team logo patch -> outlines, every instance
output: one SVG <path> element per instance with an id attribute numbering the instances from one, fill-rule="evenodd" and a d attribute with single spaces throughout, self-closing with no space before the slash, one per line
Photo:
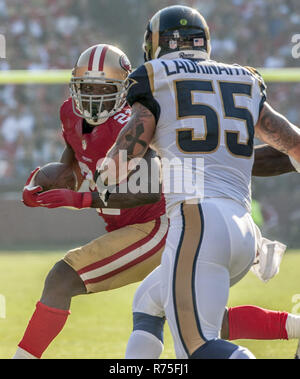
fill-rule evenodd
<path id="1" fill-rule="evenodd" d="M 184 26 L 187 25 L 188 21 L 185 19 L 181 19 L 180 22 L 180 24 Z"/>
<path id="2" fill-rule="evenodd" d="M 82 146 L 83 150 L 86 150 L 87 146 L 87 143 L 85 139 L 82 139 Z"/>
<path id="3" fill-rule="evenodd" d="M 132 67 L 131 68 L 131 64 L 129 60 L 126 55 L 122 55 L 120 58 L 120 65 L 123 69 L 127 71 L 131 71 Z"/>
<path id="4" fill-rule="evenodd" d="M 174 39 L 179 38 L 180 38 L 180 34 L 178 30 L 174 30 L 176 31 L 173 31 L 173 38 L 176 38 Z"/>
<path id="5" fill-rule="evenodd" d="M 126 91 L 127 89 L 127 91 L 134 85 L 139 83 L 134 79 L 129 77 L 127 81 Z"/>
<path id="6" fill-rule="evenodd" d="M 193 58 L 195 54 L 191 54 L 182 52 L 180 52 L 179 57 L 185 59 Z"/>

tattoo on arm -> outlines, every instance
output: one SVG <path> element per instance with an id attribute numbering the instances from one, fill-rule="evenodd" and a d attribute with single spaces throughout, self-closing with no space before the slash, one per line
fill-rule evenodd
<path id="1" fill-rule="evenodd" d="M 134 149 L 134 148 L 137 143 L 141 145 L 144 148 L 148 147 L 147 146 L 146 142 L 142 140 L 139 139 L 139 137 L 144 131 L 144 127 L 142 123 L 137 125 L 135 130 L 137 135 L 133 136 L 130 134 L 126 134 L 125 137 L 126 140 L 129 144 L 127 148 L 128 154 L 130 156 L 132 156 Z"/>
<path id="2" fill-rule="evenodd" d="M 115 144 L 112 148 L 107 155 L 110 158 L 115 159 L 119 152 L 119 150 L 126 150 L 128 155 L 127 156 L 128 160 L 137 157 L 143 157 L 147 150 L 152 134 L 147 131 L 150 130 L 149 125 L 153 127 L 154 118 L 153 114 L 145 107 L 141 104 L 135 103 L 133 107 L 133 112 L 131 117 L 129 121 L 126 126 L 122 129 L 117 139 Z"/>
<path id="3" fill-rule="evenodd" d="M 259 122 L 256 129 L 258 138 L 259 138 L 283 153 L 288 154 L 290 150 L 295 148 L 300 142 L 300 135 L 296 127 L 289 122 L 285 117 L 278 113 L 273 110 L 270 106 L 266 104 L 263 109 Z"/>

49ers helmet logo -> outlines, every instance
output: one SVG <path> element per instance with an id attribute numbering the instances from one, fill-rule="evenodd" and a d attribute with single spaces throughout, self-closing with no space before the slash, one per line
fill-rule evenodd
<path id="1" fill-rule="evenodd" d="M 131 68 L 132 70 L 131 64 L 129 60 L 125 54 L 120 57 L 120 66 L 126 71 L 127 71 L 131 72 Z"/>

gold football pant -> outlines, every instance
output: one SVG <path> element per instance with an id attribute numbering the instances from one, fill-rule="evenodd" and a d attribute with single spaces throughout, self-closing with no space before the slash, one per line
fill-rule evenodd
<path id="1" fill-rule="evenodd" d="M 130 225 L 108 233 L 96 239 L 81 247 L 70 250 L 64 257 L 64 261 L 76 271 L 83 281 L 87 289 L 88 294 L 118 288 L 136 282 L 143 280 L 152 270 L 160 264 L 162 252 L 164 248 L 168 229 L 168 221 L 165 215 L 157 219 L 143 224 L 138 224 Z"/>

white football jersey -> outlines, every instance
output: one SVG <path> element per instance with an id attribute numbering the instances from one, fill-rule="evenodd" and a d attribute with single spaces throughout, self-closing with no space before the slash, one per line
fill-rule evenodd
<path id="1" fill-rule="evenodd" d="M 208 60 L 194 61 L 187 59 L 179 59 L 169 60 L 158 59 L 145 63 L 130 75 L 130 84 L 127 98 L 130 105 L 137 101 L 146 106 L 156 117 L 157 125 L 152 147 L 156 150 L 162 159 L 163 184 L 168 210 L 176 203 L 195 198 L 230 198 L 240 203 L 250 211 L 251 207 L 251 175 L 254 157 L 254 127 L 257 122 L 261 108 L 266 98 L 264 81 L 255 69 L 240 66 L 235 64 L 231 65 Z"/>

